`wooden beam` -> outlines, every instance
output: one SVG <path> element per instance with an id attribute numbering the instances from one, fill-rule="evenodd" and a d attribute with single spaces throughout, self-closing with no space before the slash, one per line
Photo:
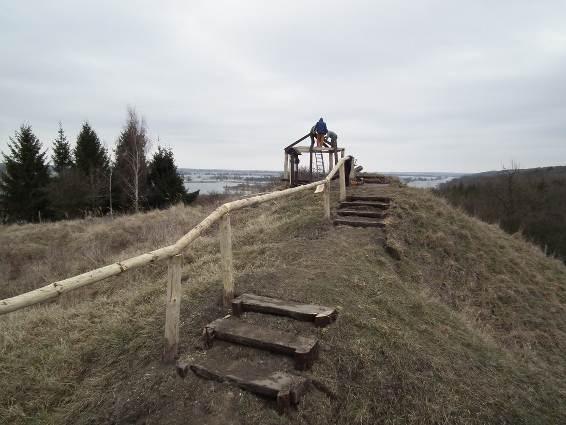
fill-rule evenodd
<path id="1" fill-rule="evenodd" d="M 284 148 L 284 150 L 286 150 L 290 148 L 295 146 L 297 144 L 306 139 L 310 136 L 310 131 L 309 133 L 299 139 L 291 144 Z"/>
<path id="2" fill-rule="evenodd" d="M 326 182 L 325 185 L 323 194 L 324 212 L 324 218 L 330 221 L 330 182 Z"/>
<path id="3" fill-rule="evenodd" d="M 313 179 L 313 153 L 312 148 L 309 153 L 309 180 L 312 181 Z"/>
<path id="4" fill-rule="evenodd" d="M 345 166 L 343 161 L 342 163 L 339 170 L 339 179 L 340 191 L 340 195 L 339 197 L 340 201 L 344 201 L 346 198 L 346 179 Z"/>
<path id="5" fill-rule="evenodd" d="M 288 179 L 289 167 L 289 157 L 288 153 L 285 153 L 284 158 L 284 173 L 283 177 L 284 179 Z"/>
<path id="6" fill-rule="evenodd" d="M 228 212 L 222 218 L 220 222 L 220 245 L 223 281 L 223 305 L 230 308 L 234 295 L 233 257 L 232 254 L 232 236 L 230 220 L 230 216 Z"/>
<path id="7" fill-rule="evenodd" d="M 351 157 L 351 163 L 349 179 L 349 185 L 351 185 L 353 181 L 357 180 L 356 179 L 355 162 L 354 157 Z"/>
<path id="8" fill-rule="evenodd" d="M 182 290 L 181 286 L 182 264 L 182 255 L 178 254 L 169 259 L 167 285 L 166 311 L 165 334 L 165 345 L 163 353 L 163 362 L 168 363 L 172 363 L 176 358 L 178 349 L 180 312 L 180 306 Z"/>
<path id="9" fill-rule="evenodd" d="M 318 348 L 319 344 L 316 338 L 299 336 L 291 332 L 287 332 L 248 323 L 231 316 L 224 318 L 220 318 L 206 325 L 204 334 L 206 342 L 210 347 L 215 339 L 222 340 L 234 343 L 253 347 L 274 352 L 293 356 L 295 360 L 295 368 L 301 370 L 309 370 L 313 363 L 318 357 Z"/>

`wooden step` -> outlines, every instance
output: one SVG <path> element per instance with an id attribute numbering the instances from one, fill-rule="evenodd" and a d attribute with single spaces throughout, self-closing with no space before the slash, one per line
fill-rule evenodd
<path id="1" fill-rule="evenodd" d="M 384 222 L 376 220 L 365 220 L 350 218 L 334 218 L 334 225 L 344 225 L 356 227 L 372 227 L 385 228 L 386 226 Z"/>
<path id="2" fill-rule="evenodd" d="M 385 218 L 387 215 L 387 213 L 383 211 L 358 210 L 357 210 L 337 210 L 337 214 L 341 216 L 355 216 L 359 217 L 380 218 Z"/>
<path id="3" fill-rule="evenodd" d="M 288 410 L 290 406 L 298 404 L 302 396 L 308 389 L 310 381 L 309 379 L 281 371 L 275 371 L 259 368 L 255 365 L 244 364 L 236 362 L 231 362 L 220 365 L 216 364 L 195 364 L 177 363 L 177 371 L 180 376 L 184 378 L 188 373 L 189 368 L 198 376 L 202 378 L 219 382 L 225 382 L 234 385 L 258 395 L 276 400 L 278 409 L 281 413 Z"/>
<path id="4" fill-rule="evenodd" d="M 312 304 L 304 304 L 251 294 L 243 294 L 232 301 L 232 311 L 235 316 L 239 316 L 244 312 L 248 311 L 286 316 L 291 317 L 298 320 L 314 322 L 316 326 L 326 326 L 335 320 L 337 315 L 336 309 Z"/>
<path id="5" fill-rule="evenodd" d="M 352 196 L 347 196 L 346 200 L 349 201 L 368 201 L 386 203 L 390 203 L 391 201 L 391 197 L 377 196 L 353 195 L 350 195 Z"/>
<path id="6" fill-rule="evenodd" d="M 295 368 L 301 370 L 309 369 L 314 361 L 318 358 L 318 341 L 313 338 L 308 338 L 277 330 L 258 326 L 247 323 L 234 317 L 228 317 L 215 320 L 205 327 L 205 335 L 208 345 L 212 344 L 213 340 L 217 339 L 270 351 L 277 353 L 293 356 L 295 361 Z"/>
<path id="7" fill-rule="evenodd" d="M 343 201 L 339 204 L 340 208 L 361 207 L 371 207 L 379 209 L 388 209 L 390 204 L 381 202 L 363 201 Z"/>

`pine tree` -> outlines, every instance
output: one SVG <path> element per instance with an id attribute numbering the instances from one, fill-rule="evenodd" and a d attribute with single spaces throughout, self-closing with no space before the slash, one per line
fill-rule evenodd
<path id="1" fill-rule="evenodd" d="M 74 152 L 76 166 L 81 172 L 87 176 L 94 175 L 97 171 L 101 170 L 105 172 L 108 169 L 109 161 L 108 155 L 106 150 L 100 141 L 96 133 L 91 127 L 88 122 L 85 122 L 77 138 L 77 142 Z"/>
<path id="2" fill-rule="evenodd" d="M 15 132 L 15 137 L 11 137 L 8 145 L 9 155 L 3 154 L 5 165 L 5 169 L 0 178 L 0 203 L 4 212 L 10 221 L 35 221 L 49 215 L 46 188 L 50 179 L 48 166 L 46 162 L 46 154 L 40 142 L 33 133 L 31 126 L 27 125 L 22 125 L 19 130 Z"/>
<path id="3" fill-rule="evenodd" d="M 158 146 L 157 152 L 155 152 L 149 165 L 148 180 L 148 202 L 152 207 L 163 208 L 175 203 L 186 200 L 187 194 L 182 177 L 178 174 L 174 159 L 173 152 L 169 149 Z"/>
<path id="4" fill-rule="evenodd" d="M 90 126 L 88 122 L 85 122 L 78 136 L 74 152 L 76 169 L 86 178 L 89 186 L 89 207 L 94 208 L 102 206 L 106 198 L 106 181 L 108 177 L 109 167 L 109 158 L 106 150 L 100 141 L 96 133 Z"/>
<path id="5" fill-rule="evenodd" d="M 137 213 L 142 206 L 146 198 L 147 163 L 146 158 L 146 154 L 149 147 L 149 141 L 146 132 L 146 126 L 144 120 L 139 118 L 134 109 L 129 108 L 127 122 L 118 139 L 116 146 L 116 151 L 115 179 L 119 192 L 119 204 L 126 208 L 131 208 Z"/>
<path id="6" fill-rule="evenodd" d="M 70 145 L 64 133 L 61 122 L 59 122 L 58 138 L 54 141 L 52 158 L 54 166 L 54 170 L 58 173 L 60 173 L 64 170 L 71 168 L 73 164 L 71 149 Z"/>

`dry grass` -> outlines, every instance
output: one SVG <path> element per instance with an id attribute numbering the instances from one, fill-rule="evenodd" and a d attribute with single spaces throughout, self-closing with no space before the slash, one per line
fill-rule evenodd
<path id="1" fill-rule="evenodd" d="M 223 384 L 212 383 L 190 376 L 183 380 L 159 363 L 164 313 L 164 266 L 158 265 L 96 285 L 97 295 L 62 308 L 56 304 L 30 309 L 0 318 L 2 340 L 0 348 L 0 423 L 164 423 L 234 424 L 517 423 L 566 423 L 566 395 L 565 370 L 566 326 L 565 291 L 566 267 L 523 241 L 462 214 L 424 190 L 392 189 L 396 197 L 387 239 L 401 254 L 400 262 L 389 257 L 381 245 L 383 234 L 378 230 L 335 228 L 322 222 L 322 204 L 311 194 L 297 195 L 291 202 L 273 203 L 238 213 L 233 218 L 237 290 L 341 307 L 337 323 L 323 330 L 280 318 L 268 318 L 269 326 L 319 336 L 323 347 L 321 358 L 308 374 L 328 389 L 327 393 L 313 389 L 292 416 L 278 416 L 270 403 Z M 0 247 L 10 240 L 12 253 L 27 249 L 29 259 L 17 270 L 2 261 L 2 273 L 12 273 L 8 290 L 14 285 L 37 286 L 37 281 L 49 281 L 168 243 L 176 238 L 206 214 L 205 209 L 179 208 L 115 220 L 38 225 L 0 229 Z M 218 243 L 213 229 L 186 253 L 183 280 L 181 351 L 185 358 L 234 358 L 251 363 L 274 362 L 283 368 L 291 367 L 286 359 L 246 348 L 218 344 L 205 351 L 200 336 L 203 325 L 221 315 Z M 29 280 L 23 267 L 39 260 L 38 270 Z M 250 313 L 246 320 L 267 322 Z M 64 266 L 64 258 L 74 258 L 72 266 Z"/>

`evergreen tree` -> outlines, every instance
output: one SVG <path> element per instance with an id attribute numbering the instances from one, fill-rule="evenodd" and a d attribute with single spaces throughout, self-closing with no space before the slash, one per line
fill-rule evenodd
<path id="1" fill-rule="evenodd" d="M 64 133 L 61 122 L 59 122 L 58 138 L 54 141 L 52 158 L 54 166 L 54 170 L 58 173 L 60 173 L 64 170 L 71 168 L 73 164 L 71 149 L 70 145 Z"/>
<path id="2" fill-rule="evenodd" d="M 107 152 L 98 137 L 96 133 L 91 127 L 88 122 L 85 122 L 77 138 L 77 142 L 74 152 L 76 166 L 84 175 L 89 176 L 93 175 L 100 171 L 106 172 L 109 164 L 109 160 Z"/>
<path id="3" fill-rule="evenodd" d="M 9 155 L 3 154 L 5 168 L 0 179 L 0 203 L 4 212 L 10 221 L 24 220 L 29 221 L 34 221 L 48 216 L 48 202 L 46 192 L 46 187 L 49 182 L 49 170 L 46 161 L 46 154 L 42 149 L 42 144 L 33 133 L 30 125 L 22 125 L 19 130 L 15 132 L 15 138 L 11 137 L 8 145 Z"/>
<path id="4" fill-rule="evenodd" d="M 92 209 L 91 202 L 92 197 L 90 185 L 87 178 L 76 168 L 68 168 L 62 170 L 58 175 L 52 178 L 50 183 L 47 188 L 49 203 L 55 219 L 67 219 L 79 217 L 83 217 L 86 211 Z"/>
<path id="5" fill-rule="evenodd" d="M 109 166 L 109 160 L 107 152 L 98 137 L 96 133 L 87 122 L 85 122 L 78 136 L 74 152 L 75 160 L 75 167 L 87 181 L 89 188 L 89 199 L 88 203 L 90 208 L 94 208 L 99 207 L 105 204 L 106 194 L 106 182 L 108 178 Z"/>
<path id="6" fill-rule="evenodd" d="M 148 180 L 148 202 L 152 207 L 163 208 L 173 204 L 187 199 L 187 194 L 182 177 L 178 174 L 174 159 L 173 152 L 169 149 L 158 146 L 157 152 L 155 152 L 149 165 Z"/>
<path id="7" fill-rule="evenodd" d="M 127 122 L 118 139 L 116 146 L 116 160 L 114 178 L 119 191 L 118 202 L 123 208 L 131 208 L 137 213 L 142 206 L 146 198 L 147 186 L 146 187 L 147 175 L 147 168 L 146 153 L 149 148 L 149 141 L 146 132 L 146 126 L 144 120 L 139 118 L 134 109 L 129 108 Z"/>

